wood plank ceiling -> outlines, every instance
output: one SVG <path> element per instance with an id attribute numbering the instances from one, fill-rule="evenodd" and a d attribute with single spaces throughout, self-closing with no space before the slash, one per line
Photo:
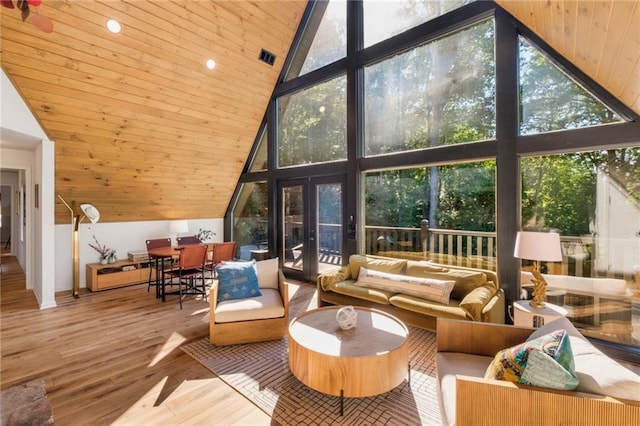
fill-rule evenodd
<path id="1" fill-rule="evenodd" d="M 222 217 L 233 192 L 306 4 L 302 0 L 224 1 L 151 1 L 135 0 L 113 1 L 44 0 L 38 11 L 54 20 L 54 31 L 48 35 L 37 30 L 29 21 L 22 23 L 18 11 L 1 8 L 2 66 L 50 138 L 56 142 L 56 191 L 66 199 L 93 203 L 101 210 L 101 220 L 109 222 L 164 219 Z M 640 114 L 640 1 L 512 1 L 496 1 L 577 66 Z M 278 56 L 273 68 L 256 59 L 262 47 Z M 124 28 L 117 36 L 106 31 L 105 24 L 110 17 L 119 20 Z M 56 223 L 68 223 L 68 212 L 60 202 L 56 207 Z M 218 66 L 211 72 L 203 66 L 207 58 L 214 58 Z"/>
<path id="2" fill-rule="evenodd" d="M 305 7 L 305 1 L 71 1 L 44 0 L 37 10 L 54 21 L 54 30 L 49 35 L 38 30 L 31 24 L 32 17 L 23 24 L 18 11 L 2 8 L 2 66 L 50 138 L 56 142 L 56 191 L 68 201 L 91 202 L 100 209 L 101 221 L 110 222 L 163 219 L 223 217 Z M 69 223 L 69 211 L 56 199 L 56 223 Z M 277 56 L 273 67 L 257 60 L 262 47 Z M 104 26 L 109 18 L 117 19 L 123 27 L 121 34 L 110 34 Z M 212 72 L 204 66 L 209 57 L 218 64 Z"/>

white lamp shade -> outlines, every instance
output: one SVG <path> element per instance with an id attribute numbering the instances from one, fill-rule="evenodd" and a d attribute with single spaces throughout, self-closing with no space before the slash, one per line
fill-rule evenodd
<path id="1" fill-rule="evenodd" d="M 177 235 L 178 234 L 188 232 L 189 228 L 188 227 L 188 222 L 185 220 L 174 220 L 169 222 L 169 233 Z"/>
<path id="2" fill-rule="evenodd" d="M 562 261 L 562 254 L 560 242 L 560 236 L 558 233 L 544 232 L 532 232 L 522 231 L 517 234 L 514 253 L 514 257 L 522 259 L 541 261 Z"/>
<path id="3" fill-rule="evenodd" d="M 95 223 L 94 224 L 98 222 L 100 218 L 100 214 L 97 208 L 91 204 L 81 204 L 80 207 L 85 216 L 89 219 L 91 223 Z"/>

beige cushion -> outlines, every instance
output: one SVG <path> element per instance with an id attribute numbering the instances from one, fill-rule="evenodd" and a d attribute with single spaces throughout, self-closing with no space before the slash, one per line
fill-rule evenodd
<path id="1" fill-rule="evenodd" d="M 358 279 L 355 284 L 359 286 L 384 290 L 393 293 L 399 293 L 406 294 L 445 304 L 449 303 L 449 295 L 455 283 L 454 281 L 447 281 L 403 275 L 371 270 L 363 266 L 360 269 Z"/>
<path id="2" fill-rule="evenodd" d="M 451 352 L 437 352 L 436 357 L 437 381 L 441 416 L 444 424 L 450 426 L 455 425 L 456 419 L 456 375 L 462 375 L 476 377 L 483 377 L 485 372 L 492 361 L 491 357 Z"/>
<path id="3" fill-rule="evenodd" d="M 361 266 L 367 267 L 368 269 L 393 273 L 404 273 L 404 271 L 408 260 L 398 259 L 394 259 L 354 254 L 349 257 L 349 266 L 351 270 L 351 278 L 356 280 L 358 277 L 359 270 Z"/>
<path id="4" fill-rule="evenodd" d="M 346 280 L 333 284 L 331 287 L 331 291 L 348 296 L 350 296 L 369 301 L 382 304 L 389 304 L 389 298 L 395 294 L 393 293 L 378 289 L 362 287 L 355 285 L 355 280 Z"/>
<path id="5" fill-rule="evenodd" d="M 465 296 L 461 301 L 459 306 L 469 315 L 469 317 L 475 321 L 481 321 L 483 309 L 487 302 L 492 298 L 496 291 L 492 287 L 486 286 L 482 286 L 474 289 Z"/>
<path id="6" fill-rule="evenodd" d="M 278 257 L 273 259 L 264 260 L 256 262 L 257 275 L 258 279 L 258 284 L 260 289 L 266 288 L 279 289 L 278 279 L 279 273 Z"/>
<path id="7" fill-rule="evenodd" d="M 223 323 L 274 318 L 279 318 L 284 316 L 284 305 L 279 291 L 275 289 L 266 288 L 261 291 L 263 295 L 256 297 L 224 301 L 218 303 L 215 310 L 215 323 Z"/>
<path id="8" fill-rule="evenodd" d="M 459 307 L 457 301 L 451 300 L 446 305 L 409 295 L 401 294 L 396 294 L 389 298 L 389 303 L 400 308 L 426 315 L 436 317 L 463 320 L 467 319 L 465 311 Z"/>
<path id="9" fill-rule="evenodd" d="M 640 377 L 631 371 L 607 356 L 592 345 L 575 327 L 567 318 L 561 318 L 548 323 L 531 334 L 528 340 L 535 339 L 554 330 L 561 329 L 567 330 L 574 358 L 575 369 L 579 382 L 576 390 L 591 393 L 625 399 L 640 401 Z"/>

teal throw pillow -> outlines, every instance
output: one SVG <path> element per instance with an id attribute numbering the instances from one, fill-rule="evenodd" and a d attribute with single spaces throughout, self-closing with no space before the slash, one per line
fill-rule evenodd
<path id="1" fill-rule="evenodd" d="M 222 265 L 216 267 L 216 271 L 218 276 L 218 295 L 217 300 L 222 301 L 247 298 L 261 296 L 258 283 L 256 263 L 254 260 L 250 262 L 226 262 Z"/>
<path id="2" fill-rule="evenodd" d="M 575 371 L 574 360 L 568 333 L 564 330 L 557 330 L 540 337 L 498 352 L 485 374 L 484 378 L 502 380 L 542 387 L 564 390 L 572 390 L 576 388 L 579 382 Z"/>

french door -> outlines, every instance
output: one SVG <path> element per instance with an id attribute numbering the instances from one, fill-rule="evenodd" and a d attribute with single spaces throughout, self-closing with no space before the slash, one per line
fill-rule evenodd
<path id="1" fill-rule="evenodd" d="M 283 261 L 283 270 L 288 276 L 305 281 L 315 282 L 318 274 L 329 268 L 342 265 L 343 227 L 343 195 L 344 177 L 320 177 L 281 181 L 278 185 L 278 204 L 280 208 L 278 219 L 280 229 L 278 245 L 278 252 Z"/>

